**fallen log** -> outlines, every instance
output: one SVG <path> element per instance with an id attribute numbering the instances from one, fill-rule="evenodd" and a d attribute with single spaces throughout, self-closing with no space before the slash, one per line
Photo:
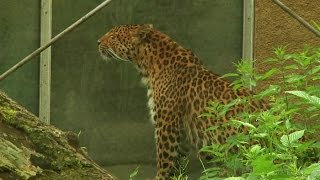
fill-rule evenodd
<path id="1" fill-rule="evenodd" d="M 87 180 L 94 179 L 112 180 L 117 179 L 90 159 L 84 150 L 79 145 L 78 138 L 76 134 L 72 132 L 64 132 L 53 126 L 47 124 L 31 113 L 0 91 L 0 180 L 21 179 L 30 179 L 79 180 L 83 179 Z"/>

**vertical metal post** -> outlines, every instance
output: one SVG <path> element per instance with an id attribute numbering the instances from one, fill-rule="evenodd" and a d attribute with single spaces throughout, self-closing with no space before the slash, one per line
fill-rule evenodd
<path id="1" fill-rule="evenodd" d="M 253 61 L 254 55 L 254 9 L 254 0 L 243 0 L 243 44 L 242 59 L 251 61 L 251 67 L 254 68 L 254 59 Z M 252 77 L 245 77 L 248 78 L 248 81 L 251 81 Z M 251 89 L 252 89 L 251 83 L 248 85 L 250 90 Z"/>
<path id="2" fill-rule="evenodd" d="M 242 58 L 245 59 L 249 60 L 253 60 L 253 56 L 254 30 L 254 0 L 243 0 L 244 5 L 243 6 L 243 49 Z"/>
<path id="3" fill-rule="evenodd" d="M 51 89 L 51 47 L 48 47 L 47 49 L 40 54 L 40 73 L 39 106 L 39 118 L 49 124 L 50 122 L 50 99 L 51 93 L 50 95 Z M 41 0 L 41 36 L 40 40 L 41 46 L 45 44 L 49 41 L 51 40 L 52 30 L 52 0 Z"/>

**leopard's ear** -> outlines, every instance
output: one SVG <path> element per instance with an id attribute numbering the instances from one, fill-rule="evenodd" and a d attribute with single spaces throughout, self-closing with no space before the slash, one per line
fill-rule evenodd
<path id="1" fill-rule="evenodd" d="M 142 24 L 140 28 L 139 26 L 137 33 L 137 38 L 141 41 L 139 42 L 146 40 L 148 37 L 148 35 L 153 28 L 153 25 L 151 24 L 144 24 L 143 26 Z"/>

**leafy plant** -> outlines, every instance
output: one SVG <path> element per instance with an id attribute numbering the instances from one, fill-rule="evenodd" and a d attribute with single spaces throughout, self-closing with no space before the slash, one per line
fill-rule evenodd
<path id="1" fill-rule="evenodd" d="M 312 21 L 313 25 L 320 31 L 320 25 L 314 21 Z"/>
<path id="2" fill-rule="evenodd" d="M 285 92 L 293 95 L 294 95 L 303 99 L 317 108 L 320 109 L 320 98 L 316 96 L 313 96 L 304 91 L 287 91 Z"/>
<path id="3" fill-rule="evenodd" d="M 178 165 L 175 170 L 175 172 L 176 170 L 175 175 L 172 179 L 173 180 L 188 180 L 188 176 L 186 174 L 186 169 L 188 165 L 189 161 L 186 157 L 184 157 L 180 159 L 181 160 L 177 162 L 178 164 Z"/>
<path id="4" fill-rule="evenodd" d="M 224 144 L 216 144 L 205 147 L 201 150 L 204 153 L 212 154 L 215 158 L 210 162 L 214 164 L 220 163 L 224 165 L 205 169 L 201 179 L 216 179 L 224 172 L 223 176 L 231 179 L 320 179 L 320 163 L 318 163 L 320 158 L 320 143 L 314 139 L 319 135 L 320 107 L 320 48 L 312 48 L 306 46 L 302 52 L 294 53 L 286 53 L 286 47 L 276 48 L 274 51 L 275 57 L 267 59 L 264 63 L 273 67 L 265 73 L 258 74 L 253 70 L 251 61 L 244 60 L 236 65 L 238 72 L 224 75 L 224 77 L 235 77 L 239 78 L 232 83 L 234 89 L 237 90 L 244 88 L 255 88 L 257 84 L 262 83 L 266 80 L 277 83 L 272 83 L 264 89 L 249 96 L 236 99 L 227 104 L 223 104 L 216 102 L 211 102 L 206 112 L 201 116 L 206 116 L 209 118 L 222 118 L 233 108 L 238 105 L 245 106 L 245 111 L 234 116 L 229 121 L 225 126 L 232 126 L 238 128 L 238 133 L 228 138 Z M 270 108 L 264 111 L 256 112 L 251 112 L 250 103 L 263 100 L 269 102 Z M 215 126 L 208 129 L 208 131 L 222 127 L 220 126 Z M 247 132 L 242 132 L 243 127 L 247 128 Z M 235 149 L 237 153 L 232 153 Z"/>
<path id="5" fill-rule="evenodd" d="M 129 180 L 133 180 L 135 176 L 136 177 L 138 174 L 139 170 L 139 166 L 135 168 L 134 170 L 131 174 L 130 173 Z"/>

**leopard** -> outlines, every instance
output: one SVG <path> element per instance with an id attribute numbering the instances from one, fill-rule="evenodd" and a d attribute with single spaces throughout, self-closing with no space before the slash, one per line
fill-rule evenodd
<path id="1" fill-rule="evenodd" d="M 174 175 L 176 167 L 180 158 L 185 155 L 186 147 L 198 150 L 205 146 L 213 144 L 221 144 L 225 143 L 227 138 L 237 133 L 236 128 L 231 126 L 224 126 L 233 115 L 243 111 L 245 107 L 242 105 L 237 106 L 232 109 L 222 118 L 215 118 L 207 116 L 200 116 L 205 112 L 209 103 L 214 101 L 222 104 L 226 104 L 239 97 L 249 96 L 252 92 L 248 89 L 234 89 L 232 83 L 226 79 L 206 68 L 199 58 L 190 50 L 184 47 L 164 33 L 154 28 L 152 24 L 128 24 L 114 27 L 105 34 L 97 41 L 98 45 L 98 49 L 103 59 L 107 60 L 114 59 L 130 62 L 134 65 L 141 76 L 143 84 L 147 87 L 148 106 L 150 111 L 150 118 L 154 122 L 155 132 L 157 170 L 155 180 L 162 180 L 171 179 Z M 249 102 L 248 106 L 254 111 L 268 108 L 268 103 L 262 100 Z M 219 128 L 209 131 L 207 129 L 214 126 Z"/>

